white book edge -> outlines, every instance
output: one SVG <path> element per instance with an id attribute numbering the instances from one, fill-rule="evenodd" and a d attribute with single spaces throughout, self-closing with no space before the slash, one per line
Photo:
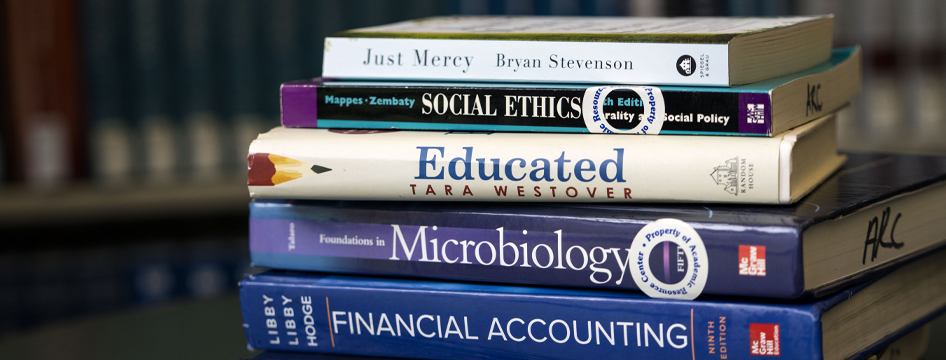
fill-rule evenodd
<path id="1" fill-rule="evenodd" d="M 539 41 L 378 38 L 358 38 L 328 37 L 324 43 L 323 77 L 345 79 L 399 79 L 453 81 L 478 81 L 615 84 L 651 84 L 730 87 L 729 60 L 729 44 L 627 43 Z"/>
<path id="2" fill-rule="evenodd" d="M 815 129 L 835 125 L 832 117 L 826 117 L 775 138 L 675 136 L 616 136 L 588 134 L 466 133 L 423 131 L 353 131 L 346 133 L 321 129 L 301 129 L 277 128 L 259 137 L 250 147 L 251 157 L 258 153 L 290 158 L 281 166 L 299 177 L 270 184 L 250 184 L 251 197 L 356 200 L 465 201 L 679 202 L 787 203 L 803 195 L 827 177 L 843 160 L 830 146 L 812 147 L 815 154 L 825 159 L 807 164 L 806 186 L 792 186 L 791 166 L 799 137 Z M 835 134 L 826 130 L 814 132 L 816 140 Z M 317 173 L 309 170 L 313 165 L 330 170 Z"/>

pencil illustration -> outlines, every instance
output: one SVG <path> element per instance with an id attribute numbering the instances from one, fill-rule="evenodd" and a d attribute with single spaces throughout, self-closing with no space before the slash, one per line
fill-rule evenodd
<path id="1" fill-rule="evenodd" d="M 248 156 L 248 185 L 253 186 L 272 186 L 314 174 L 320 174 L 332 170 L 322 166 L 307 163 L 298 160 L 275 154 L 265 153 L 253 153 Z"/>

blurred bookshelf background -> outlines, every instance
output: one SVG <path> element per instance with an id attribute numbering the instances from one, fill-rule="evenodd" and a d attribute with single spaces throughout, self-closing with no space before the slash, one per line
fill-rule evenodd
<path id="1" fill-rule="evenodd" d="M 0 337 L 62 321 L 195 299 L 227 299 L 235 294 L 237 281 L 250 269 L 247 249 L 248 197 L 245 183 L 247 145 L 257 134 L 279 124 L 279 84 L 321 75 L 322 38 L 337 31 L 434 15 L 471 14 L 626 16 L 775 16 L 832 13 L 836 16 L 835 47 L 860 44 L 864 51 L 864 82 L 852 116 L 841 121 L 842 149 L 946 154 L 946 3 L 936 0 L 670 0 L 412 0 L 0 0 L 0 193 Z M 216 328 L 241 335 L 237 318 Z"/>

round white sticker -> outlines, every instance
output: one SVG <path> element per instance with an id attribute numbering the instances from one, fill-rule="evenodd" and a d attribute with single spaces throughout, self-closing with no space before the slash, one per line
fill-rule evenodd
<path id="1" fill-rule="evenodd" d="M 654 135 L 659 134 L 663 124 L 665 115 L 665 104 L 660 89 L 652 86 L 600 86 L 586 89 L 583 97 L 582 108 L 583 119 L 588 130 L 593 133 L 622 134 L 649 134 Z M 604 108 L 608 94 L 618 89 L 631 90 L 637 93 L 642 103 L 642 113 L 620 111 L 605 113 Z M 609 119 L 620 120 L 627 120 L 630 124 L 634 119 L 639 117 L 640 121 L 634 128 L 627 130 L 621 130 L 614 127 L 608 122 Z"/>
<path id="2" fill-rule="evenodd" d="M 653 298 L 662 298 L 692 300 L 700 295 L 708 277 L 708 258 L 704 244 L 698 233 L 684 221 L 666 218 L 657 220 L 643 227 L 636 235 L 631 246 L 630 256 L 636 257 L 636 267 L 631 270 L 636 284 L 644 293 Z"/>

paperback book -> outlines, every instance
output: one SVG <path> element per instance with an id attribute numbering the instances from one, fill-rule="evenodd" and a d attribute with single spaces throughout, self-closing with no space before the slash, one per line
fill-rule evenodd
<path id="1" fill-rule="evenodd" d="M 323 77 L 343 79 L 395 79 L 500 82 L 529 82 L 727 86 L 746 84 L 806 69 L 829 59 L 832 45 L 833 17 L 829 15 L 761 18 L 709 18 L 691 17 L 669 18 L 613 17 L 464 16 L 429 18 L 346 31 L 324 39 Z"/>
<path id="2" fill-rule="evenodd" d="M 708 299 L 693 301 L 656 300 L 634 293 L 531 287 L 519 287 L 271 272 L 247 277 L 241 284 L 241 304 L 249 347 L 260 349 L 438 359 L 442 358 L 615 359 L 638 358 L 684 359 L 747 359 L 767 356 L 785 359 L 843 359 L 867 357 L 894 339 L 917 328 L 946 308 L 946 251 L 940 251 L 904 266 L 872 283 L 851 288 L 829 297 L 808 303 L 748 302 L 726 299 Z"/>
<path id="3" fill-rule="evenodd" d="M 644 136 L 618 137 L 600 134 L 478 133 L 376 130 L 296 129 L 279 127 L 259 136 L 250 146 L 248 161 L 248 182 L 250 195 L 257 198 L 330 199 L 345 200 L 630 202 L 652 201 L 677 202 L 792 203 L 807 193 L 838 168 L 845 158 L 837 154 L 833 114 L 773 137 Z"/>
<path id="4" fill-rule="evenodd" d="M 250 248 L 253 265 L 277 269 L 428 278 L 471 281 L 648 291 L 654 297 L 694 298 L 701 293 L 776 298 L 794 298 L 822 295 L 857 283 L 887 268 L 946 244 L 941 234 L 946 231 L 946 158 L 925 156 L 852 154 L 845 167 L 797 204 L 790 206 L 666 205 L 521 204 L 513 203 L 352 202 L 277 200 L 257 200 L 250 204 Z M 645 276 L 656 281 L 642 281 Z"/>
<path id="5" fill-rule="evenodd" d="M 331 81 L 320 78 L 286 83 L 281 88 L 282 124 L 288 127 L 429 130 L 647 134 L 741 135 L 772 136 L 839 109 L 856 95 L 860 87 L 860 48 L 847 48 L 834 50 L 829 61 L 796 73 L 754 83 L 730 88 L 666 86 L 596 86 L 565 84 L 440 83 L 400 81 Z M 645 121 L 652 110 L 655 121 Z"/>

